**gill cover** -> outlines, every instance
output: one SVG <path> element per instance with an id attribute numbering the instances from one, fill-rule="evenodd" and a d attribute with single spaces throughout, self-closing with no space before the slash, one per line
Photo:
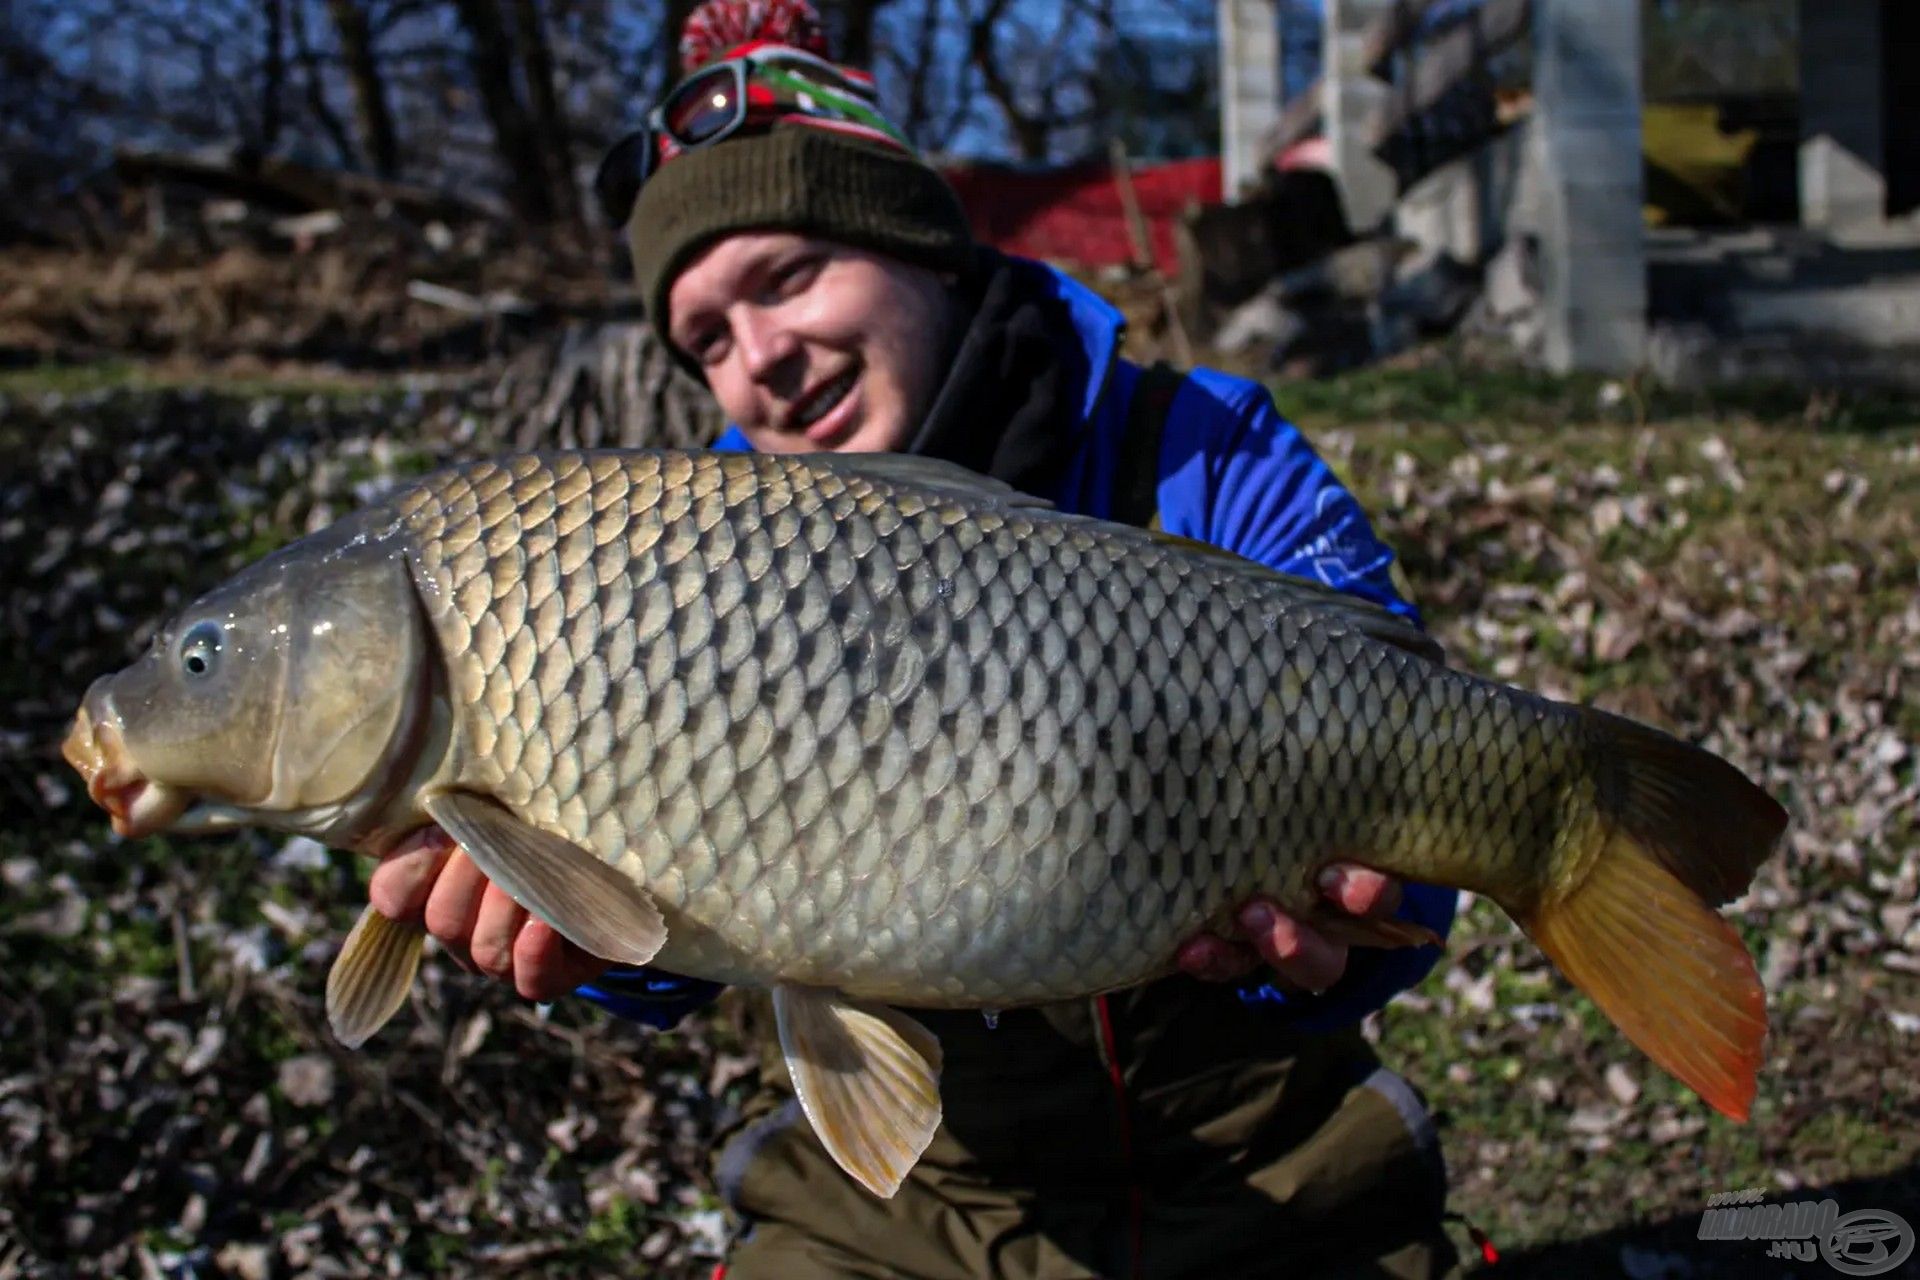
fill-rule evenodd
<path id="1" fill-rule="evenodd" d="M 271 803 L 274 808 L 301 809 L 339 802 L 359 791 L 388 754 L 416 701 L 424 652 L 424 627 L 406 558 L 397 547 L 364 544 L 326 557 L 308 585 L 298 588 L 286 666 L 282 721 L 274 755 Z"/>

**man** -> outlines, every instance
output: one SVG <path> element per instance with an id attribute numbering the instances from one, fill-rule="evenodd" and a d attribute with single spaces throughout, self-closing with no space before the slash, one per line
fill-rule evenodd
<path id="1" fill-rule="evenodd" d="M 1157 525 L 1414 614 L 1388 580 L 1390 560 L 1356 503 L 1258 385 L 1202 369 L 1177 381 L 1121 358 L 1122 323 L 1113 308 L 1057 272 L 977 246 L 952 190 L 873 109 L 865 76 L 830 64 L 802 5 L 714 3 L 689 22 L 693 72 L 603 171 L 629 235 L 651 322 L 681 360 L 703 377 L 734 425 L 717 447 L 777 451 L 906 451 L 947 458 L 1084 513 Z M 717 1152 L 714 1179 L 745 1223 L 727 1277 L 929 1276 L 1443 1275 L 1454 1263 L 1440 1220 L 1445 1184 L 1430 1124 L 1410 1087 L 1378 1064 L 1356 1022 L 1428 971 L 1437 952 L 1348 947 L 1258 900 L 1241 911 L 1242 939 L 1192 938 L 1177 957 L 1184 974 L 1109 997 L 987 1019 L 972 1013 L 917 1013 L 943 1043 L 943 1128 L 896 1197 L 882 1202 L 847 1179 L 802 1119 L 776 1045 L 766 1055 L 761 1088 Z M 713 985 L 645 971 L 611 972 L 515 905 L 435 830 L 408 841 L 376 870 L 370 896 L 384 915 L 424 924 L 456 958 L 537 1000 L 579 991 L 626 1016 L 666 1026 L 713 995 Z M 1402 915 L 1444 933 L 1455 909 L 1453 892 L 1397 885 L 1365 867 L 1332 866 L 1323 882 L 1331 914 Z"/>

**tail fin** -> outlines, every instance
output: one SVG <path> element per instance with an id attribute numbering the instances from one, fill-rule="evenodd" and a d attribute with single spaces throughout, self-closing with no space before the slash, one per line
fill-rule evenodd
<path id="1" fill-rule="evenodd" d="M 1753 1100 L 1767 1026 L 1764 993 L 1751 957 L 1732 925 L 1712 909 L 1742 892 L 1785 828 L 1786 811 L 1730 764 L 1710 753 L 1616 716 L 1588 711 L 1611 771 L 1602 775 L 1603 844 L 1581 877 L 1567 888 L 1552 887 L 1516 918 L 1565 975 L 1591 997 L 1631 1041 L 1725 1115 L 1745 1121 Z"/>

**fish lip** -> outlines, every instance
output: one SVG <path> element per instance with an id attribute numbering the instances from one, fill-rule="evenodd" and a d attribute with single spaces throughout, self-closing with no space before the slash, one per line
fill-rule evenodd
<path id="1" fill-rule="evenodd" d="M 194 797 L 192 791 L 152 781 L 131 763 L 118 728 L 108 718 L 96 722 L 90 709 L 83 705 L 62 747 L 62 755 L 84 779 L 90 799 L 109 814 L 114 831 L 124 837 L 135 838 L 163 830 L 188 809 Z"/>
<path id="2" fill-rule="evenodd" d="M 62 744 L 61 755 L 88 785 L 90 794 L 95 778 L 106 765 L 89 707 L 83 705 L 76 715 L 73 726 Z"/>
<path id="3" fill-rule="evenodd" d="M 122 789 L 123 808 L 109 808 L 114 831 L 123 837 L 138 838 L 170 828 L 177 819 L 188 810 L 195 797 L 191 791 L 156 783 L 136 775 L 134 781 Z"/>

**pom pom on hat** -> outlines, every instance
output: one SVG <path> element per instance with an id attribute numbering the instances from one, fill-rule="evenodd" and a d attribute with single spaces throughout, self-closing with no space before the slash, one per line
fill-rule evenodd
<path id="1" fill-rule="evenodd" d="M 688 17 L 678 46 L 682 67 L 689 72 L 715 60 L 736 46 L 756 41 L 772 42 L 798 48 L 823 58 L 832 58 L 820 16 L 808 0 L 708 0 Z"/>
<path id="2" fill-rule="evenodd" d="M 975 245 L 965 210 L 949 183 L 888 125 L 863 119 L 846 93 L 838 115 L 823 109 L 778 113 L 766 127 L 739 129 L 712 145 L 675 149 L 640 186 L 627 225 L 635 272 L 650 322 L 683 366 L 698 377 L 701 369 L 671 344 L 668 304 L 673 278 L 707 246 L 737 231 L 782 229 L 879 252 L 910 264 L 949 274 L 963 273 L 973 261 Z M 678 49 L 686 74 L 747 48 L 776 43 L 833 61 L 819 14 L 807 0 L 707 0 L 687 19 Z M 863 104 L 868 114 L 878 114 L 870 99 Z M 850 80 L 862 73 L 842 67 Z"/>

